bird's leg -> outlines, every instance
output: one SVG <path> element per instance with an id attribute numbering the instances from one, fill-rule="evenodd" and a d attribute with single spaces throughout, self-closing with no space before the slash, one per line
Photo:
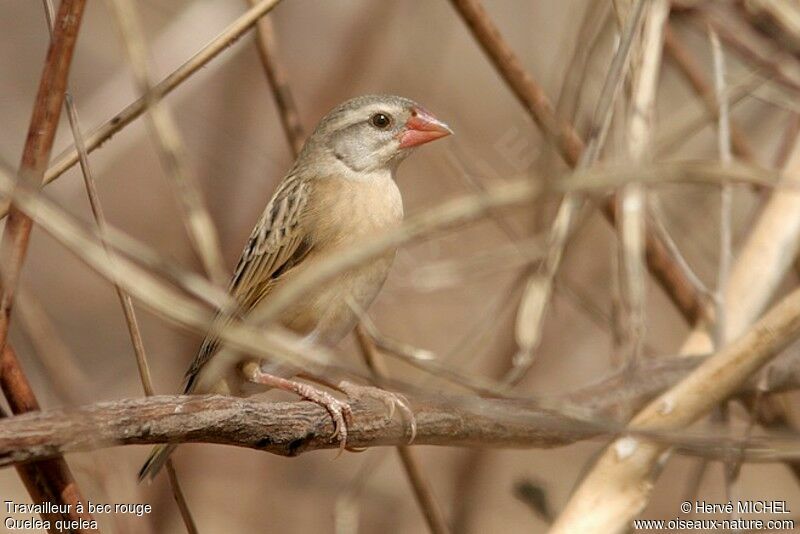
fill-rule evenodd
<path id="1" fill-rule="evenodd" d="M 253 383 L 294 393 L 306 400 L 320 405 L 326 409 L 333 419 L 334 431 L 332 438 L 338 437 L 340 442 L 340 449 L 345 449 L 347 438 L 347 422 L 352 421 L 353 415 L 350 405 L 346 402 L 340 401 L 330 394 L 305 383 L 280 377 L 264 372 L 258 363 L 250 362 L 242 366 L 242 371 L 247 380 Z"/>
<path id="2" fill-rule="evenodd" d="M 355 400 L 366 397 L 370 397 L 380 401 L 386 406 L 388 413 L 388 419 L 392 418 L 396 410 L 400 410 L 403 420 L 407 422 L 410 430 L 409 445 L 413 442 L 415 438 L 417 430 L 416 419 L 408 399 L 402 394 L 387 391 L 376 387 L 357 384 L 345 380 L 335 383 L 323 378 L 306 373 L 301 373 L 299 376 L 326 386 L 339 391 L 346 395 L 348 399 Z"/>

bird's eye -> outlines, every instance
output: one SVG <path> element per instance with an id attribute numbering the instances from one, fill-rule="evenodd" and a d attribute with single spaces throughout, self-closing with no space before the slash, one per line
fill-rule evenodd
<path id="1" fill-rule="evenodd" d="M 385 129 L 390 126 L 392 120 L 390 116 L 386 114 L 382 113 L 377 113 L 372 116 L 370 120 L 372 125 L 377 128 L 381 129 Z"/>

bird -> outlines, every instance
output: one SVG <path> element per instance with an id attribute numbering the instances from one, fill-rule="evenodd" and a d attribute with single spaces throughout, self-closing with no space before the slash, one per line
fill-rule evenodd
<path id="1" fill-rule="evenodd" d="M 220 314 L 217 321 L 226 321 L 224 315 L 245 318 L 250 311 L 324 256 L 344 250 L 374 235 L 391 230 L 403 221 L 403 201 L 395 179 L 398 167 L 405 158 L 419 146 L 452 134 L 451 128 L 413 100 L 394 95 L 365 95 L 345 101 L 322 118 L 301 149 L 293 165 L 279 184 L 250 235 L 238 262 L 228 288 L 235 307 L 234 313 Z M 279 317 L 278 323 L 309 342 L 333 347 L 357 325 L 359 309 L 366 310 L 378 294 L 389 273 L 397 250 L 389 250 L 379 257 L 345 273 L 329 283 L 312 290 Z M 323 406 L 334 420 L 334 437 L 339 436 L 342 447 L 346 442 L 347 420 L 352 414 L 349 403 L 296 378 L 302 371 L 299 367 L 242 356 L 222 372 L 207 364 L 220 352 L 220 340 L 209 333 L 185 375 L 184 394 L 246 395 L 253 388 L 286 390 Z M 155 447 L 139 472 L 139 481 L 155 477 L 177 445 L 163 444 Z M 343 382 L 335 387 L 351 398 L 363 387 L 389 404 L 405 406 L 401 396 L 373 388 Z"/>

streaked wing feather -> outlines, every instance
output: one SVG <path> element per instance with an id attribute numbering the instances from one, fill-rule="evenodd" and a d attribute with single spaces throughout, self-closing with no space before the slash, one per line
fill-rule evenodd
<path id="1" fill-rule="evenodd" d="M 218 314 L 215 326 L 221 328 L 231 315 L 242 317 L 267 295 L 271 291 L 278 276 L 303 259 L 312 246 L 299 231 L 299 223 L 308 198 L 308 183 L 295 175 L 289 175 L 281 184 L 266 208 L 250 236 L 237 265 L 229 287 L 230 294 L 234 297 L 237 307 L 232 313 Z M 191 392 L 195 384 L 195 378 L 200 370 L 217 351 L 219 343 L 218 338 L 207 336 L 202 345 L 198 354 L 186 374 L 185 394 Z"/>

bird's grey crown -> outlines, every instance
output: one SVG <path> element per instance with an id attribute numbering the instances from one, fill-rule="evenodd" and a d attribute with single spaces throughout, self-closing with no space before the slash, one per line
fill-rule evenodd
<path id="1" fill-rule="evenodd" d="M 354 111 L 362 109 L 367 109 L 383 105 L 387 108 L 408 108 L 419 105 L 410 99 L 394 95 L 363 95 L 351 99 L 344 102 L 327 113 L 320 122 L 317 128 L 318 131 L 326 129 L 332 125 L 337 123 L 346 118 Z"/>

